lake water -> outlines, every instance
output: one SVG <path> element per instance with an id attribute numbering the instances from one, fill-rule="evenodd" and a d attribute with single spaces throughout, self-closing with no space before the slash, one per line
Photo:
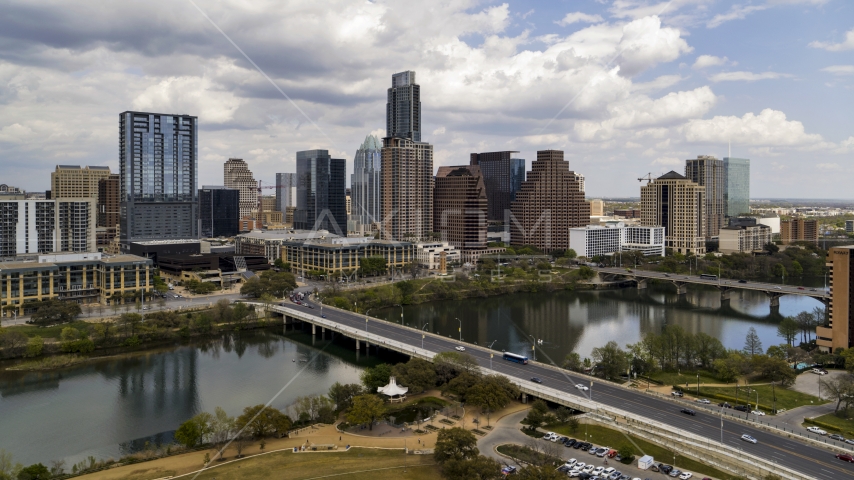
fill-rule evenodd
<path id="1" fill-rule="evenodd" d="M 201 411 L 210 411 L 220 405 L 231 415 L 239 415 L 244 407 L 267 402 L 288 384 L 271 405 L 282 410 L 300 396 L 326 393 L 333 382 L 354 383 L 365 366 L 381 361 L 395 362 L 403 358 L 387 352 L 383 357 L 356 357 L 352 343 L 342 338 L 334 342 L 311 341 L 309 334 L 260 330 L 130 355 L 94 360 L 82 365 L 51 372 L 0 372 L 0 448 L 12 453 L 15 461 L 27 464 L 65 458 L 68 467 L 90 455 L 100 458 L 116 458 L 139 449 L 146 441 L 168 443 L 179 424 Z M 694 287 L 681 299 L 672 287 L 658 284 L 642 292 L 634 289 L 522 294 L 403 307 L 403 318 L 407 324 L 458 339 L 460 322 L 463 341 L 531 355 L 531 337 L 545 340 L 536 351 L 537 359 L 559 363 L 571 350 L 588 357 L 592 349 L 614 339 L 621 345 L 637 342 L 645 332 L 660 331 L 667 324 L 677 324 L 691 332 L 705 332 L 720 339 L 727 348 L 742 348 L 748 328 L 755 327 L 765 347 L 783 342 L 775 333 L 781 315 L 793 315 L 821 304 L 813 298 L 782 296 L 778 313 L 771 314 L 768 298 L 761 292 L 733 291 L 729 305 L 722 306 L 717 289 Z M 401 322 L 400 307 L 372 313 L 390 321 Z M 298 361 L 314 354 L 318 357 L 311 363 Z"/>

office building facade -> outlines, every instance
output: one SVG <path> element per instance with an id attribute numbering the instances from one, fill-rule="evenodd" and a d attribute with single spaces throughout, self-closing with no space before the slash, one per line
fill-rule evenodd
<path id="1" fill-rule="evenodd" d="M 248 166 L 243 159 L 235 158 L 229 158 L 224 164 L 224 188 L 237 189 L 240 193 L 240 217 L 251 217 L 253 211 L 257 209 L 258 203 L 258 184 Z"/>
<path id="2" fill-rule="evenodd" d="M 411 141 L 405 138 L 383 138 L 381 177 L 381 238 L 388 240 L 397 240 L 416 241 L 425 237 L 433 228 L 433 146 L 427 143 Z"/>
<path id="3" fill-rule="evenodd" d="M 324 272 L 331 280 L 355 274 L 360 266 L 360 260 L 364 258 L 381 257 L 385 259 L 389 270 L 398 270 L 415 261 L 415 247 L 413 243 L 376 240 L 367 237 L 355 238 L 326 238 L 292 239 L 282 243 L 280 256 L 283 261 L 290 264 L 292 272 L 304 276 L 309 272 Z"/>
<path id="4" fill-rule="evenodd" d="M 122 248 L 126 248 L 131 241 L 168 238 L 173 239 L 189 239 L 198 238 L 197 220 L 198 216 L 198 135 L 197 116 L 177 115 L 127 111 L 120 114 L 120 208 L 121 224 L 120 233 Z"/>
<path id="5" fill-rule="evenodd" d="M 381 209 L 380 204 L 381 192 L 382 145 L 376 136 L 368 135 L 357 151 L 354 158 L 354 172 L 351 176 L 351 219 L 362 225 L 369 225 L 381 221 Z"/>
<path id="6" fill-rule="evenodd" d="M 16 255 L 61 252 L 96 252 L 96 200 L 92 198 L 67 199 L 40 200 L 28 199 L 8 200 L 0 199 L 0 258 L 16 257 Z"/>
<path id="7" fill-rule="evenodd" d="M 276 210 L 280 212 L 285 212 L 288 207 L 296 207 L 297 183 L 297 178 L 296 173 L 276 173 Z"/>
<path id="8" fill-rule="evenodd" d="M 749 201 L 750 197 L 750 160 L 740 158 L 724 157 L 723 159 L 725 174 L 725 182 L 724 195 L 725 213 L 727 217 L 737 217 L 741 215 L 750 213 Z"/>
<path id="9" fill-rule="evenodd" d="M 641 187 L 641 226 L 660 226 L 665 228 L 665 246 L 679 253 L 700 255 L 705 254 L 705 222 L 707 217 L 704 211 L 706 203 L 705 198 L 705 188 L 672 171 Z"/>
<path id="10" fill-rule="evenodd" d="M 579 257 L 591 258 L 627 251 L 638 251 L 647 256 L 664 256 L 665 252 L 664 228 L 657 226 L 629 226 L 622 222 L 608 222 L 604 225 L 596 225 L 570 229 L 570 246 Z"/>
<path id="11" fill-rule="evenodd" d="M 54 172 L 51 173 L 51 199 L 74 198 L 94 198 L 97 200 L 99 193 L 99 180 L 110 177 L 110 167 L 90 166 L 85 167 L 68 165 L 57 165 Z"/>
<path id="12" fill-rule="evenodd" d="M 420 86 L 416 84 L 415 71 L 406 71 L 392 75 L 392 87 L 387 90 L 387 113 L 386 117 L 387 123 L 386 136 L 408 139 L 415 142 L 421 142 L 421 115 Z"/>
<path id="13" fill-rule="evenodd" d="M 854 220 L 846 220 L 845 223 L 845 232 L 851 234 L 849 233 L 854 233 Z"/>
<path id="14" fill-rule="evenodd" d="M 590 201 L 591 209 L 591 216 L 595 217 L 596 216 L 604 216 L 604 201 L 600 199 L 595 199 Z"/>
<path id="15" fill-rule="evenodd" d="M 117 174 L 112 174 L 107 177 L 99 179 L 98 185 L 97 206 L 97 226 L 115 229 L 120 222 L 120 176 Z"/>
<path id="16" fill-rule="evenodd" d="M 436 175 L 433 194 L 434 198 L 434 222 L 433 231 L 441 234 L 441 240 L 459 249 L 471 250 L 487 248 L 487 197 L 485 183 L 479 166 L 469 164 L 468 166 L 440 167 Z"/>
<path id="17" fill-rule="evenodd" d="M 532 245 L 544 251 L 565 250 L 569 248 L 569 229 L 588 225 L 590 221 L 590 204 L 586 202 L 584 193 L 576 180 L 575 172 L 570 170 L 568 162 L 564 160 L 564 152 L 557 150 L 537 151 L 537 159 L 532 163 L 532 167 L 511 205 L 509 220 L 504 223 L 510 234 L 510 244 L 515 245 Z"/>
<path id="18" fill-rule="evenodd" d="M 795 218 L 787 220 L 781 220 L 780 225 L 780 230 L 781 240 L 783 244 L 788 244 L 799 241 L 817 243 L 819 234 L 818 221 L 814 219 Z"/>
<path id="19" fill-rule="evenodd" d="M 498 222 L 504 222 L 510 209 L 511 204 L 525 179 L 525 160 L 520 158 L 512 158 L 519 151 L 503 151 L 502 152 L 470 153 L 470 164 L 479 166 L 484 179 L 488 204 L 488 220 Z"/>
<path id="20" fill-rule="evenodd" d="M 752 218 L 746 221 L 731 222 L 730 225 L 721 229 L 719 235 L 719 252 L 726 254 L 737 253 L 746 253 L 759 252 L 763 251 L 765 245 L 772 242 L 772 233 L 770 227 L 756 222 L 756 219 Z"/>
<path id="21" fill-rule="evenodd" d="M 705 205 L 703 209 L 705 216 L 705 227 L 704 234 L 707 238 L 718 236 L 720 228 L 725 225 L 726 211 L 724 199 L 726 180 L 724 162 L 712 156 L 699 156 L 695 159 L 686 160 L 685 177 L 689 180 L 705 188 Z"/>
<path id="22" fill-rule="evenodd" d="M 347 228 L 347 221 L 345 192 L 346 188 L 346 161 L 342 159 L 332 159 L 327 150 L 310 150 L 297 152 L 296 156 L 297 176 L 297 208 L 294 214 L 294 228 L 305 230 L 325 230 L 346 236 Z"/>
<path id="23" fill-rule="evenodd" d="M 240 191 L 236 189 L 230 189 L 223 186 L 204 186 L 199 191 L 199 208 L 200 236 L 204 238 L 231 237 L 238 234 L 240 224 L 239 207 Z"/>
<path id="24" fill-rule="evenodd" d="M 828 308 L 829 322 L 829 327 L 816 327 L 816 342 L 822 352 L 835 352 L 838 348 L 847 349 L 854 346 L 854 308 L 851 303 L 854 298 L 854 244 L 849 246 L 831 247 L 827 254 L 827 263 L 829 270 L 831 300 Z"/>

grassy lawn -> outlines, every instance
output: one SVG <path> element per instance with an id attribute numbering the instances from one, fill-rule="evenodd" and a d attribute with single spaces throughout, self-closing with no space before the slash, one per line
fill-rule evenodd
<path id="1" fill-rule="evenodd" d="M 10 331 L 20 332 L 28 337 L 39 336 L 43 338 L 50 338 L 59 339 L 62 329 L 67 327 L 82 328 L 87 328 L 92 325 L 89 322 L 77 321 L 69 323 L 47 327 L 40 327 L 32 325 L 20 325 L 5 327 Z"/>
<path id="2" fill-rule="evenodd" d="M 854 412 L 850 412 L 853 416 L 850 418 L 843 418 L 839 417 L 834 413 L 827 414 L 819 417 L 814 418 L 815 421 L 834 426 L 839 429 L 843 436 L 850 437 L 854 437 Z M 811 426 L 808 424 L 803 424 L 806 426 Z"/>
<path id="3" fill-rule="evenodd" d="M 773 390 L 776 396 L 776 409 L 789 409 L 805 405 L 827 403 L 827 400 L 820 400 L 814 396 L 776 386 Z M 749 396 L 745 387 L 738 387 L 738 404 L 744 404 L 748 399 L 752 408 L 755 407 L 758 390 L 760 409 L 769 414 L 772 410 L 773 406 L 771 385 L 750 386 Z M 707 387 L 699 389 L 701 396 L 707 396 L 711 400 L 726 400 L 735 405 L 736 387 Z M 720 397 L 716 399 L 713 395 L 729 397 L 725 399 Z"/>
<path id="4" fill-rule="evenodd" d="M 506 444 L 504 445 L 500 445 L 495 449 L 500 453 L 521 460 L 530 464 L 551 463 L 558 463 L 562 460 L 560 458 L 552 457 L 540 452 L 536 452 L 529 447 L 511 444 Z"/>
<path id="5" fill-rule="evenodd" d="M 585 440 L 585 427 L 587 433 L 586 440 L 597 446 L 606 446 L 618 450 L 625 446 L 631 447 L 637 457 L 644 454 L 653 456 L 659 462 L 673 465 L 674 453 L 677 455 L 675 464 L 680 470 L 693 472 L 695 477 L 704 475 L 724 480 L 736 480 L 740 478 L 726 473 L 675 452 L 671 450 L 609 428 L 597 425 L 580 425 L 577 430 L 573 432 L 564 424 L 555 424 L 543 428 L 569 437 L 578 439 Z M 585 452 L 572 449 L 566 449 L 565 457 L 584 458 Z M 638 453 L 638 446 L 643 451 Z"/>
<path id="6" fill-rule="evenodd" d="M 323 453 L 304 453 L 296 454 L 286 451 L 262 455 L 223 465 L 200 473 L 196 478 L 200 480 L 211 480 L 215 478 L 219 480 L 286 478 L 290 480 L 303 480 L 336 477 L 359 480 L 424 480 L 441 478 L 440 469 L 434 462 L 432 455 L 404 455 L 401 450 L 387 450 L 352 448 L 349 452 Z M 146 463 L 141 463 L 121 477 L 128 480 L 151 480 L 175 475 L 176 470 L 147 468 Z M 84 476 L 87 480 L 100 478 L 98 473 Z M 407 472 L 403 471 L 404 461 L 407 465 Z"/>
<path id="7" fill-rule="evenodd" d="M 684 385 L 687 381 L 690 387 L 696 388 L 697 384 L 697 374 L 700 375 L 701 388 L 703 384 L 718 384 L 723 383 L 711 372 L 700 370 L 692 372 L 667 372 L 659 371 L 648 376 L 653 380 L 661 382 L 664 385 Z"/>

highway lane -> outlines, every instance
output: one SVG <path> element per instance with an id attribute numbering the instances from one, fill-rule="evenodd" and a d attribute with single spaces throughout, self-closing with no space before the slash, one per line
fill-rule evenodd
<path id="1" fill-rule="evenodd" d="M 749 281 L 742 283 L 734 279 L 704 279 L 697 275 L 690 275 L 667 273 L 645 270 L 638 270 L 629 268 L 599 267 L 591 267 L 597 272 L 620 275 L 635 275 L 641 277 L 671 281 L 680 281 L 713 286 L 719 286 L 742 289 L 769 291 L 778 293 L 830 298 L 830 295 L 822 288 L 802 287 L 795 285 L 786 285 Z"/>
<path id="2" fill-rule="evenodd" d="M 557 371 L 534 363 L 521 365 L 503 360 L 500 352 L 494 352 L 495 357 L 490 363 L 489 352 L 475 348 L 468 348 L 467 352 L 475 358 L 482 367 L 491 369 L 518 380 L 527 381 L 536 376 L 543 380 L 543 385 L 557 389 L 568 395 L 582 395 L 595 401 L 664 423 L 677 429 L 702 436 L 714 443 L 719 443 L 721 438 L 721 420 L 718 415 L 698 407 L 692 407 L 697 413 L 696 417 L 680 413 L 681 405 L 664 399 L 633 391 L 602 381 L 594 380 L 592 391 L 584 394 L 573 386 L 578 383 L 589 384 L 590 379 L 570 372 Z M 785 438 L 769 432 L 724 418 L 723 441 L 727 445 L 741 449 L 746 454 L 774 461 L 779 464 L 819 479 L 849 478 L 854 477 L 854 465 L 837 460 L 830 451 Z M 417 347 L 422 345 L 421 333 L 416 329 L 376 319 L 369 319 L 367 331 Z M 359 330 L 365 329 L 365 316 L 326 308 L 322 310 L 328 319 Z M 434 352 L 451 351 L 461 343 L 455 340 L 426 336 L 423 347 Z M 297 309 L 303 308 L 305 313 L 319 317 L 322 311 L 317 303 L 313 310 L 293 305 Z M 756 438 L 759 443 L 754 445 L 740 440 L 740 436 L 746 433 Z"/>

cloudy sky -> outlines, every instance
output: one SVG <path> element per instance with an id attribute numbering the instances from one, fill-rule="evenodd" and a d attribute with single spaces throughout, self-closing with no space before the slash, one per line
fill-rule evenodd
<path id="1" fill-rule="evenodd" d="M 538 149 L 564 149 L 572 169 L 586 174 L 588 196 L 639 196 L 638 177 L 683 169 L 684 160 L 700 154 L 727 155 L 727 142 L 732 142 L 732 156 L 752 159 L 752 197 L 854 198 L 854 2 L 843 0 L 562 0 L 493 2 L 470 0 L 333 0 L 319 1 L 158 0 L 110 2 L 83 0 L 0 0 L 0 182 L 35 190 L 46 189 L 55 164 L 118 165 L 118 114 L 126 109 L 198 115 L 200 126 L 200 184 L 222 184 L 222 163 L 229 157 L 245 158 L 258 178 L 271 185 L 277 172 L 295 171 L 295 151 L 320 148 L 349 161 L 367 133 L 385 134 L 385 97 L 392 73 L 413 69 L 422 88 L 423 139 L 435 145 L 436 166 L 468 163 L 469 152 L 516 150 L 530 162 Z"/>

